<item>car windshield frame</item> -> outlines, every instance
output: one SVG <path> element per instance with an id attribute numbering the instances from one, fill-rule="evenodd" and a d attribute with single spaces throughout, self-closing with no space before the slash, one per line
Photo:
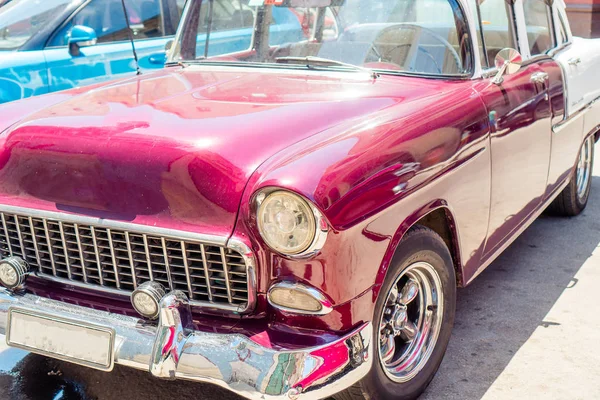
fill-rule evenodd
<path id="1" fill-rule="evenodd" d="M 17 51 L 23 48 L 41 32 L 46 31 L 49 26 L 54 26 L 57 19 L 61 19 L 61 12 L 55 12 L 55 10 L 63 10 L 71 4 L 74 0 L 14 0 L 3 6 L 0 15 L 0 51 Z M 47 13 L 46 18 L 36 23 L 35 29 L 32 29 L 20 38 L 12 38 L 14 45 L 8 45 L 10 32 L 8 28 L 17 24 L 21 23 L 25 24 L 44 13 Z"/>
<path id="2" fill-rule="evenodd" d="M 461 0 L 446 0 L 452 11 L 457 37 L 460 47 L 455 53 L 460 54 L 463 70 L 458 73 L 449 74 L 445 73 L 431 73 L 420 71 L 416 71 L 366 67 L 358 64 L 346 63 L 331 59 L 331 63 L 327 65 L 320 63 L 319 68 L 312 68 L 309 58 L 325 58 L 308 56 L 307 62 L 287 63 L 223 59 L 222 56 L 231 55 L 236 56 L 235 52 L 216 55 L 202 56 L 191 59 L 185 56 L 191 46 L 195 46 L 193 52 L 205 41 L 199 42 L 198 21 L 201 10 L 211 0 L 188 0 L 182 14 L 179 26 L 173 42 L 167 52 L 167 67 L 177 65 L 214 65 L 277 69 L 311 69 L 360 72 L 360 70 L 368 70 L 374 72 L 374 77 L 380 74 L 393 75 L 403 75 L 423 77 L 438 79 L 454 79 L 459 80 L 470 79 L 475 72 L 475 61 L 473 36 L 468 17 L 468 11 Z M 269 29 L 260 29 L 260 11 L 270 7 L 287 8 L 283 6 L 263 5 L 256 7 L 251 45 L 245 52 L 254 51 L 260 46 L 258 42 L 261 33 Z M 320 0 L 327 2 L 336 2 L 343 6 L 346 0 Z M 341 23 L 336 14 L 336 24 Z M 284 3 L 293 0 L 283 0 Z M 392 25 L 402 25 L 397 22 Z M 264 3 L 269 0 L 260 0 Z M 373 0 L 374 2 L 383 0 Z"/>

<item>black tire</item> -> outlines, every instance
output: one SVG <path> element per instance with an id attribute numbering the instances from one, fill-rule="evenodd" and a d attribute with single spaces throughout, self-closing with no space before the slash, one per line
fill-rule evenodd
<path id="1" fill-rule="evenodd" d="M 578 167 L 574 168 L 574 169 L 569 183 L 557 197 L 553 201 L 548 208 L 548 212 L 554 215 L 570 217 L 576 216 L 582 212 L 586 207 L 591 189 L 591 170 L 590 173 L 590 177 L 587 181 L 584 194 L 583 196 L 578 195 L 578 188 L 577 175 Z M 578 157 L 578 161 L 584 147 L 588 141 L 591 141 L 590 152 L 591 150 L 591 169 L 593 169 L 594 153 L 594 137 L 592 134 L 584 143 Z"/>
<path id="2" fill-rule="evenodd" d="M 360 381 L 346 390 L 335 395 L 335 400 L 357 400 L 361 399 L 374 400 L 407 400 L 417 398 L 426 388 L 432 380 L 442 361 L 450 338 L 454 322 L 456 303 L 456 280 L 452 257 L 442 238 L 429 228 L 418 226 L 413 228 L 408 232 L 399 245 L 379 295 L 376 305 L 373 320 L 374 327 L 373 348 L 374 359 L 371 371 Z M 422 260 L 433 266 L 440 278 L 442 286 L 444 311 L 439 335 L 430 357 L 426 362 L 423 368 L 409 381 L 402 383 L 393 382 L 386 374 L 380 361 L 379 348 L 379 331 L 378 326 L 389 292 L 397 277 L 409 266 Z"/>

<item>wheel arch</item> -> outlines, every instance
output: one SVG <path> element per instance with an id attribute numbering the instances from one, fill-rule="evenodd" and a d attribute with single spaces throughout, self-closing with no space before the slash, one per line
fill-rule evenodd
<path id="1" fill-rule="evenodd" d="M 401 224 L 389 246 L 378 273 L 375 286 L 375 299 L 384 281 L 388 271 L 400 244 L 407 233 L 415 226 L 424 226 L 434 231 L 443 239 L 451 254 L 456 275 L 457 286 L 464 286 L 463 273 L 463 268 L 460 250 L 460 239 L 458 229 L 454 215 L 450 207 L 446 201 L 442 200 L 436 200 L 423 207 L 414 213 Z"/>

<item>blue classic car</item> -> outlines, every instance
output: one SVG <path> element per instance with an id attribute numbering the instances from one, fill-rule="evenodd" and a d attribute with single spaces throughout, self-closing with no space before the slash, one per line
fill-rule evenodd
<path id="1" fill-rule="evenodd" d="M 136 69 L 125 14 L 121 0 L 14 0 L 0 9 L 0 103 L 69 88 L 86 85 L 135 74 Z M 165 47 L 175 33 L 185 0 L 125 0 L 127 14 L 142 72 L 163 67 L 165 59 Z M 248 0 L 240 0 L 237 5 L 230 1 L 216 0 L 205 0 L 213 3 L 211 15 L 206 14 L 199 17 L 211 20 L 211 33 L 198 31 L 198 43 L 207 43 L 206 52 L 209 56 L 249 50 L 252 38 L 255 7 L 250 6 Z M 287 8 L 274 8 L 274 23 L 271 27 L 271 44 L 275 45 L 297 40 L 303 36 L 301 22 L 298 16 Z"/>

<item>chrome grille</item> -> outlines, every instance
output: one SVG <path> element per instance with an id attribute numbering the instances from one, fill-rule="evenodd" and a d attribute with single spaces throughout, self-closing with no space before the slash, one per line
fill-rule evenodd
<path id="1" fill-rule="evenodd" d="M 2 225 L 0 229 L 0 251 L 2 258 L 11 255 L 23 257 L 41 276 L 53 277 L 84 285 L 97 286 L 131 293 L 140 283 L 151 280 L 162 283 L 166 288 L 182 290 L 188 295 L 193 304 L 205 304 L 240 310 L 245 309 L 249 299 L 248 273 L 245 261 L 241 254 L 220 245 L 208 244 L 197 241 L 121 229 L 110 228 L 105 226 L 68 222 L 55 218 L 23 215 L 5 212 L 0 214 Z"/>

